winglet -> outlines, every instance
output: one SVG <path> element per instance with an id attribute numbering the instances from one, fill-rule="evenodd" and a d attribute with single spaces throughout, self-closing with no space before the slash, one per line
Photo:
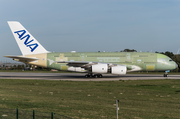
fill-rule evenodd
<path id="1" fill-rule="evenodd" d="M 15 21 L 8 21 L 8 24 L 13 34 L 20 49 L 22 54 L 25 55 L 39 54 L 42 53 L 48 53 L 48 51 L 33 37 L 19 22 Z"/>

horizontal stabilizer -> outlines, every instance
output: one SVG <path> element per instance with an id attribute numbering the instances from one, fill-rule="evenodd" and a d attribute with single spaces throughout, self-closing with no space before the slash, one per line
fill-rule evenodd
<path id="1" fill-rule="evenodd" d="M 24 61 L 29 62 L 39 60 L 38 58 L 32 58 L 20 56 L 5 56 L 3 57 L 12 58 L 16 60 L 17 58 L 18 60 L 23 62 Z"/>

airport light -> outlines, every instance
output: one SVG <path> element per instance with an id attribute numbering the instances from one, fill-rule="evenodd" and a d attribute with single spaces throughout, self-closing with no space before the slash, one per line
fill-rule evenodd
<path id="1" fill-rule="evenodd" d="M 118 113 L 119 107 L 118 106 L 119 100 L 116 100 L 116 119 L 118 119 Z"/>

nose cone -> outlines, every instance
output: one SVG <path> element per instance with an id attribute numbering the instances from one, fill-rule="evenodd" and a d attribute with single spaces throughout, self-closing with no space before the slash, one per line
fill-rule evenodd
<path id="1" fill-rule="evenodd" d="M 171 66 L 171 70 L 173 70 L 177 68 L 178 67 L 177 63 L 173 61 L 173 64 Z"/>
<path id="2" fill-rule="evenodd" d="M 177 63 L 175 63 L 175 68 L 176 66 L 175 70 L 178 66 Z"/>
<path id="3" fill-rule="evenodd" d="M 173 70 L 177 68 L 178 66 L 176 62 L 172 61 L 169 65 L 168 68 L 169 66 L 169 70 Z"/>

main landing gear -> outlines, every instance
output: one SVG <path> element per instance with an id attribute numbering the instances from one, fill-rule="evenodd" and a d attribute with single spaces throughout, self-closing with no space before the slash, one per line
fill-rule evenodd
<path id="1" fill-rule="evenodd" d="M 167 77 L 168 77 L 168 72 L 171 72 L 169 70 L 164 72 L 166 73 L 162 76 Z"/>
<path id="2" fill-rule="evenodd" d="M 85 77 L 88 78 L 102 78 L 103 77 L 102 74 L 96 74 L 88 73 L 90 74 L 86 74 Z"/>

